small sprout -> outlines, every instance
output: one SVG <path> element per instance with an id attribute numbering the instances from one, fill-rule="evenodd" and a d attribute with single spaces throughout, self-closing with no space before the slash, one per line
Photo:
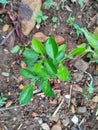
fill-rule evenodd
<path id="1" fill-rule="evenodd" d="M 75 18 L 73 17 L 69 17 L 66 21 L 68 24 L 72 26 L 74 24 L 75 20 Z"/>
<path id="2" fill-rule="evenodd" d="M 2 106 L 6 104 L 7 99 L 3 94 L 2 92 L 0 95 L 0 106 Z"/>
<path id="3" fill-rule="evenodd" d="M 56 23 L 58 19 L 58 18 L 54 16 L 53 18 L 52 16 L 52 22 Z"/>
<path id="4" fill-rule="evenodd" d="M 37 24 L 39 24 L 43 21 L 47 20 L 48 16 L 47 15 L 43 15 L 43 12 L 40 10 L 38 13 L 37 17 L 36 15 L 36 20 Z"/>

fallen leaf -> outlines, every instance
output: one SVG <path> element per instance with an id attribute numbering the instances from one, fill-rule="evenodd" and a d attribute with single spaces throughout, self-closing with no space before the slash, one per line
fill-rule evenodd
<path id="1" fill-rule="evenodd" d="M 88 63 L 81 59 L 77 60 L 74 64 L 74 68 L 75 67 L 79 70 L 83 71 L 83 72 L 87 70 L 89 67 L 89 63 Z"/>
<path id="2" fill-rule="evenodd" d="M 58 43 L 56 44 L 60 44 L 64 42 L 65 40 L 62 36 L 58 35 L 54 35 L 55 41 Z"/>
<path id="3" fill-rule="evenodd" d="M 96 103 L 98 103 L 98 95 L 97 95 L 93 97 L 92 101 Z"/>
<path id="4" fill-rule="evenodd" d="M 12 105 L 13 102 L 11 100 L 7 101 L 7 102 L 5 106 L 6 108 Z"/>
<path id="5" fill-rule="evenodd" d="M 42 32 L 38 32 L 34 34 L 33 37 L 34 38 L 35 38 L 41 41 L 41 42 L 45 42 L 46 41 L 48 37 L 44 34 Z"/>
<path id="6" fill-rule="evenodd" d="M 9 25 L 7 24 L 5 24 L 2 29 L 3 32 L 7 32 L 9 29 Z"/>
<path id="7" fill-rule="evenodd" d="M 60 123 L 58 123 L 54 125 L 51 129 L 52 130 L 62 130 Z"/>

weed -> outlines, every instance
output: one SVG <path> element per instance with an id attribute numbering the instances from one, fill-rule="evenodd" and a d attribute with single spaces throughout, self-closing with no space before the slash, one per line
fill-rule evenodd
<path id="1" fill-rule="evenodd" d="M 5 4 L 3 5 L 9 4 L 9 1 L 7 0 L 0 0 L 0 3 Z"/>
<path id="2" fill-rule="evenodd" d="M 85 53 L 87 49 L 85 44 L 84 43 L 80 45 L 76 48 L 72 49 L 68 54 L 65 53 L 66 47 L 65 43 L 59 46 L 56 43 L 55 39 L 53 37 L 49 37 L 51 38 L 47 39 L 45 43 L 43 44 L 38 40 L 34 38 L 32 41 L 32 48 L 30 49 L 26 48 L 23 53 L 24 59 L 24 61 L 27 66 L 26 68 L 22 68 L 20 71 L 21 75 L 26 78 L 30 78 L 31 80 L 30 84 L 24 87 L 24 88 L 19 98 L 19 102 L 22 104 L 25 104 L 29 102 L 33 94 L 33 92 L 35 84 L 36 84 L 41 91 L 44 92 L 45 95 L 49 97 L 55 97 L 54 91 L 52 89 L 50 83 L 51 79 L 57 78 L 62 81 L 66 81 L 70 79 L 70 74 L 66 66 L 63 65 L 63 61 L 66 59 L 70 59 L 74 56 L 79 56 Z"/>
<path id="3" fill-rule="evenodd" d="M 3 106 L 6 102 L 7 99 L 3 94 L 2 92 L 0 95 L 0 106 Z"/>
<path id="4" fill-rule="evenodd" d="M 52 0 L 46 0 L 44 3 L 44 5 L 46 9 L 50 9 L 52 6 L 55 10 L 59 10 L 59 8 L 62 2 L 63 3 L 67 0 L 62 0 L 59 2 L 55 2 Z"/>
<path id="5" fill-rule="evenodd" d="M 80 5 L 81 8 L 83 5 L 83 1 L 85 0 L 78 0 L 78 4 Z"/>
<path id="6" fill-rule="evenodd" d="M 36 20 L 37 24 L 39 24 L 43 21 L 47 20 L 48 16 L 47 15 L 43 15 L 43 12 L 40 10 L 38 13 L 37 17 L 36 15 Z"/>
<path id="7" fill-rule="evenodd" d="M 56 23 L 58 19 L 56 16 L 53 16 L 52 18 L 52 22 Z"/>
<path id="8" fill-rule="evenodd" d="M 73 26 L 76 31 L 77 36 L 82 35 L 82 33 L 81 29 L 79 25 L 75 23 L 75 18 L 74 17 L 70 17 L 65 21 L 71 26 Z"/>

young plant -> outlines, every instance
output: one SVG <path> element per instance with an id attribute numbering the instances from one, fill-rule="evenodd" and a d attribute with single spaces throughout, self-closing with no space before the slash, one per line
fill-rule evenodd
<path id="1" fill-rule="evenodd" d="M 87 56 L 88 57 L 91 59 L 91 62 L 95 62 L 98 63 L 98 34 L 94 34 L 90 32 L 86 29 L 82 28 L 81 30 L 84 34 L 88 42 L 89 49 L 88 53 L 89 52 Z"/>
<path id="2" fill-rule="evenodd" d="M 9 2 L 8 0 L 7 0 L 0 0 L 0 3 L 5 5 L 10 3 Z"/>
<path id="3" fill-rule="evenodd" d="M 47 20 L 48 16 L 47 15 L 43 15 L 43 12 L 40 10 L 38 13 L 37 18 L 36 16 L 36 20 L 37 24 L 39 24 L 43 21 Z"/>
<path id="4" fill-rule="evenodd" d="M 67 67 L 64 66 L 63 63 L 62 63 L 65 57 L 65 51 L 66 47 L 65 44 L 63 44 L 59 46 L 56 43 L 55 39 L 53 37 L 49 37 L 51 38 L 47 39 L 45 43 L 43 44 L 38 40 L 34 38 L 33 40 L 32 38 L 32 47 L 31 49 L 27 49 L 23 52 L 24 60 L 25 64 L 26 62 L 27 67 L 20 70 L 21 75 L 26 78 L 30 78 L 31 80 L 30 84 L 24 87 L 24 88 L 19 98 L 20 105 L 21 104 L 25 104 L 29 102 L 32 97 L 35 84 L 36 84 L 41 91 L 47 96 L 52 98 L 55 97 L 55 94 L 51 87 L 51 82 L 50 84 L 51 79 L 57 78 L 62 81 L 66 81 L 70 79 L 70 75 L 68 70 Z"/>
<path id="5" fill-rule="evenodd" d="M 2 92 L 0 95 L 0 106 L 3 106 L 6 102 L 7 99 L 3 94 Z"/>
<path id="6" fill-rule="evenodd" d="M 81 35 L 82 33 L 81 29 L 79 25 L 75 23 L 75 18 L 74 17 L 70 17 L 65 21 L 71 26 L 73 26 L 76 31 L 77 36 Z"/>

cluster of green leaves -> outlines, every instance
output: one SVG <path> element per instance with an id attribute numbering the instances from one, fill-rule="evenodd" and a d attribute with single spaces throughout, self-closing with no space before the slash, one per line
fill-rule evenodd
<path id="1" fill-rule="evenodd" d="M 91 62 L 95 62 L 98 63 L 98 34 L 95 34 L 88 31 L 87 29 L 83 28 L 81 30 L 84 34 L 88 42 L 88 45 L 89 49 L 87 57 L 91 59 Z"/>
<path id="2" fill-rule="evenodd" d="M 43 14 L 42 10 L 41 9 L 38 13 L 38 14 L 35 19 L 36 19 L 37 24 L 39 24 L 43 21 L 47 20 L 48 16 Z"/>
<path id="3" fill-rule="evenodd" d="M 81 8 L 83 5 L 84 0 L 78 0 L 78 4 L 79 4 Z"/>
<path id="4" fill-rule="evenodd" d="M 53 37 L 49 37 L 51 38 L 47 39 L 45 43 L 43 44 L 38 40 L 34 38 L 32 41 L 32 47 L 31 49 L 27 49 L 23 52 L 24 60 L 25 64 L 26 62 L 27 67 L 20 70 L 21 75 L 26 78 L 30 78 L 31 79 L 31 83 L 29 85 L 25 86 L 20 96 L 19 100 L 21 104 L 25 104 L 29 102 L 33 94 L 34 86 L 36 84 L 37 84 L 39 89 L 43 92 L 44 92 L 45 95 L 49 97 L 55 97 L 54 91 L 52 89 L 49 80 L 50 82 L 50 79 L 58 77 L 61 81 L 65 81 L 70 79 L 70 75 L 68 70 L 67 67 L 64 66 L 62 62 L 64 60 L 65 56 L 65 51 L 66 47 L 65 44 L 58 46 L 57 45 L 54 38 Z"/>
<path id="5" fill-rule="evenodd" d="M 0 95 L 0 106 L 3 106 L 6 102 L 7 99 L 3 94 L 2 92 Z"/>
<path id="6" fill-rule="evenodd" d="M 9 4 L 9 1 L 7 0 L 0 0 L 0 3 L 5 4 Z"/>
<path id="7" fill-rule="evenodd" d="M 70 59 L 74 57 L 75 56 L 79 56 L 87 52 L 86 44 L 84 43 L 73 49 L 67 54 L 65 53 L 66 47 L 65 43 L 59 46 L 56 43 L 55 39 L 53 37 L 49 37 L 51 38 L 47 39 L 45 43 L 43 44 L 38 40 L 34 38 L 32 41 L 32 48 L 30 49 L 25 49 L 23 53 L 24 59 L 25 64 L 26 62 L 27 67 L 20 70 L 21 75 L 26 78 L 30 78 L 31 80 L 30 84 L 24 87 L 24 88 L 20 96 L 19 100 L 20 104 L 25 104 L 29 102 L 32 97 L 34 88 L 34 85 L 37 84 L 38 88 L 43 92 L 44 92 L 45 95 L 49 97 L 53 97 L 55 96 L 54 92 L 51 87 L 50 83 L 50 79 L 57 78 L 62 81 L 66 81 L 70 79 L 70 74 L 67 68 L 63 65 L 63 61 L 66 59 Z"/>
<path id="8" fill-rule="evenodd" d="M 81 29 L 79 25 L 75 23 L 75 18 L 74 17 L 70 17 L 65 21 L 71 26 L 73 26 L 76 31 L 77 36 L 81 35 L 82 33 Z"/>
<path id="9" fill-rule="evenodd" d="M 55 10 L 59 10 L 59 8 L 60 4 L 65 2 L 67 0 L 60 0 L 60 2 L 56 2 L 52 0 L 46 0 L 44 3 L 44 5 L 46 9 L 50 9 L 52 6 Z"/>

